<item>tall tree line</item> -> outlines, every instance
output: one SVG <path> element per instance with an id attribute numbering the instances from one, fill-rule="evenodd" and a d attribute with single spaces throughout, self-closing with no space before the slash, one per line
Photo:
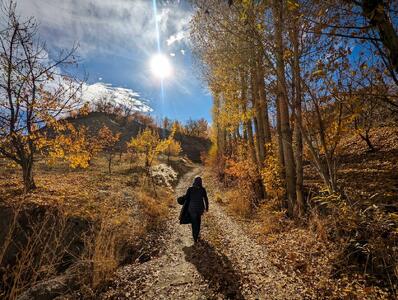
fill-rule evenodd
<path id="1" fill-rule="evenodd" d="M 309 159 L 330 193 L 339 192 L 336 157 L 341 139 L 347 131 L 354 130 L 356 118 L 370 117 L 357 109 L 354 113 L 350 107 L 357 107 L 360 101 L 379 107 L 387 114 L 396 116 L 397 88 L 395 77 L 396 63 L 392 56 L 396 34 L 393 15 L 396 10 L 393 4 L 382 4 L 388 14 L 382 17 L 369 15 L 369 1 L 333 1 L 326 3 L 318 1 L 275 0 L 269 1 L 233 1 L 195 0 L 197 9 L 192 22 L 191 38 L 202 74 L 208 84 L 214 99 L 212 136 L 214 144 L 213 154 L 217 159 L 219 176 L 223 177 L 227 158 L 240 159 L 255 165 L 254 188 L 257 202 L 268 197 L 264 179 L 264 170 L 268 169 L 267 156 L 278 155 L 278 177 L 282 181 L 284 190 L 283 205 L 290 217 L 301 217 L 305 209 L 303 158 Z"/>

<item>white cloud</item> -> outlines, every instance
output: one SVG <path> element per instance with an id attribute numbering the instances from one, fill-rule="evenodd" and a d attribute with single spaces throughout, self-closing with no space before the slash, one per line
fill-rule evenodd
<path id="1" fill-rule="evenodd" d="M 134 63 L 133 69 L 122 72 L 131 78 L 126 77 L 125 83 L 137 87 L 147 95 L 154 94 L 153 98 L 157 97 L 156 91 L 159 87 L 158 81 L 150 80 L 151 76 L 149 65 L 150 57 L 157 52 L 157 43 L 155 27 L 155 19 L 152 6 L 152 1 L 146 0 L 18 0 L 18 9 L 23 17 L 35 17 L 39 23 L 39 33 L 42 40 L 46 42 L 50 50 L 61 48 L 69 48 L 77 41 L 80 46 L 77 53 L 83 60 L 83 66 L 87 60 L 91 64 L 95 63 L 98 55 L 104 54 L 100 59 L 108 59 L 106 63 L 100 61 L 100 67 L 126 60 Z M 184 1 L 164 0 L 158 2 L 157 18 L 159 27 L 162 50 L 174 57 L 172 61 L 175 72 L 172 77 L 165 82 L 165 86 L 171 90 L 189 94 L 195 89 L 198 83 L 192 68 L 180 54 L 184 55 L 189 47 L 189 24 L 193 12 Z M 113 99 L 120 99 L 122 93 L 119 89 L 105 84 L 102 86 L 98 83 L 89 89 L 96 90 L 95 96 L 105 89 L 112 90 L 118 96 L 109 96 Z M 105 80 L 111 80 L 115 71 L 110 68 Z M 104 76 L 106 70 L 100 70 L 100 74 Z M 104 80 L 97 77 L 99 82 Z M 123 81 L 119 77 L 117 82 Z"/>
<path id="2" fill-rule="evenodd" d="M 84 84 L 82 88 L 82 98 L 83 102 L 88 102 L 94 104 L 98 101 L 103 100 L 110 103 L 114 106 L 121 106 L 129 108 L 133 111 L 149 112 L 153 110 L 147 103 L 147 101 L 142 98 L 140 94 L 130 89 L 119 87 L 113 87 L 111 84 L 99 83 L 100 82 L 92 84 Z"/>
<path id="3" fill-rule="evenodd" d="M 139 54 L 148 55 L 156 49 L 156 40 L 155 19 L 153 14 L 152 1 L 146 0 L 115 0 L 109 1 L 101 0 L 19 0 L 18 9 L 23 17 L 35 17 L 40 25 L 40 35 L 49 45 L 59 48 L 70 48 L 75 42 L 79 43 L 79 54 L 84 57 L 88 57 L 93 52 L 103 52 L 132 57 L 133 54 Z M 158 4 L 157 17 L 161 40 L 166 44 L 167 37 L 186 28 L 192 13 L 182 9 L 178 2 L 163 6 Z"/>
<path id="4" fill-rule="evenodd" d="M 181 31 L 174 35 L 171 35 L 167 40 L 167 45 L 169 46 L 176 42 L 180 41 L 188 36 L 187 32 L 185 31 Z"/>
<path id="5" fill-rule="evenodd" d="M 189 36 L 189 29 L 190 23 L 192 16 L 192 12 L 186 12 L 179 14 L 178 18 L 175 22 L 175 30 L 173 34 L 169 36 L 169 37 L 166 42 L 169 47 L 173 44 L 175 43 L 188 42 Z"/>

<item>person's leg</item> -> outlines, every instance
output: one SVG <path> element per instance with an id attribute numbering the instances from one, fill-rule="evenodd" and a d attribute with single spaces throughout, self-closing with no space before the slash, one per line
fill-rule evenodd
<path id="1" fill-rule="evenodd" d="M 196 215 L 191 215 L 192 227 L 192 235 L 195 242 L 197 241 L 199 233 L 200 227 L 200 216 Z"/>
<path id="2" fill-rule="evenodd" d="M 201 226 L 201 215 L 198 215 L 197 218 L 197 225 L 196 240 L 198 240 L 199 239 Z"/>

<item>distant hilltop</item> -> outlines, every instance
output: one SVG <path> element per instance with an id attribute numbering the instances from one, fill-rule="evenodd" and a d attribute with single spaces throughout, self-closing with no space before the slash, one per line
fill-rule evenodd
<path id="1" fill-rule="evenodd" d="M 89 131 L 94 133 L 99 131 L 103 126 L 107 126 L 113 133 L 120 133 L 121 137 L 119 142 L 121 147 L 125 147 L 126 143 L 133 137 L 137 136 L 138 133 L 149 126 L 132 116 L 126 117 L 114 114 L 103 112 L 91 112 L 86 115 L 71 117 L 66 120 L 76 127 L 83 126 L 87 127 Z M 197 163 L 201 162 L 201 153 L 206 152 L 209 150 L 211 144 L 210 140 L 202 137 L 192 136 L 177 132 L 175 135 L 175 139 L 181 143 L 182 154 L 187 156 L 192 161 Z M 170 130 L 155 127 L 161 137 L 166 137 L 170 134 Z"/>

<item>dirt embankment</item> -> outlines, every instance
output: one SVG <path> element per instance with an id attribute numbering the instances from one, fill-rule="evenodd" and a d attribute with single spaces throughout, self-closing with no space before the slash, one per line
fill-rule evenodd
<path id="1" fill-rule="evenodd" d="M 38 162 L 36 166 L 36 181 L 38 188 L 27 195 L 23 195 L 19 172 L 7 167 L 0 171 L 0 298 L 15 299 L 19 297 L 38 297 L 42 294 L 49 299 L 59 295 L 64 295 L 72 299 L 80 298 L 89 299 L 103 286 L 119 266 L 135 262 L 144 262 L 159 254 L 157 235 L 164 230 L 164 221 L 167 217 L 169 204 L 172 200 L 172 192 L 169 186 L 154 186 L 146 179 L 138 174 L 139 182 L 132 182 L 135 169 L 131 169 L 125 159 L 116 160 L 112 174 L 107 173 L 105 160 L 100 157 L 94 160 L 89 168 L 84 170 L 71 170 L 65 165 L 61 163 L 51 166 L 44 162 Z M 190 162 L 180 158 L 173 158 L 173 164 L 178 166 L 178 171 L 185 172 L 193 166 Z"/>

